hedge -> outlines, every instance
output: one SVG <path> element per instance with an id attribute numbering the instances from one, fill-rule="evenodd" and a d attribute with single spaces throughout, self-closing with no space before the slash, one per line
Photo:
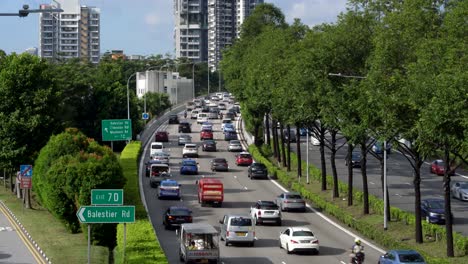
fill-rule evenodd
<path id="1" fill-rule="evenodd" d="M 159 263 L 164 264 L 168 262 L 164 252 L 161 248 L 152 225 L 148 218 L 146 211 L 141 201 L 139 190 L 138 159 L 141 152 L 141 141 L 135 141 L 128 144 L 122 152 L 120 158 L 120 163 L 127 182 L 124 188 L 124 196 L 125 204 L 130 205 L 135 205 L 136 209 L 136 216 L 137 220 L 135 223 L 127 224 L 125 258 L 123 258 L 123 228 L 124 224 L 117 225 L 117 245 L 114 251 L 115 263 Z"/>
<path id="2" fill-rule="evenodd" d="M 315 206 L 335 217 L 346 225 L 358 231 L 369 238 L 375 240 L 384 247 L 405 249 L 410 247 L 407 244 L 376 228 L 370 224 L 356 218 L 350 213 L 344 210 L 338 206 L 326 200 L 319 194 L 313 193 L 308 190 L 303 183 L 295 181 L 297 176 L 292 176 L 282 169 L 277 167 L 267 158 L 261 153 L 267 151 L 262 145 L 262 152 L 254 145 L 249 145 L 249 151 L 257 162 L 260 162 L 265 164 L 270 174 L 278 179 L 285 186 L 299 192 L 307 199 L 313 202 Z M 391 215 L 393 220 L 402 221 L 408 225 L 415 224 L 415 217 L 413 213 L 407 212 L 395 207 L 391 207 Z M 464 256 L 468 255 L 468 238 L 457 233 L 454 233 L 454 246 L 457 253 Z M 443 227 L 422 222 L 423 233 L 435 237 L 445 239 L 445 230 Z M 369 204 L 371 209 L 378 214 L 383 215 L 383 201 L 375 196 L 369 194 Z M 304 162 L 302 168 L 305 169 L 309 169 L 309 174 L 315 181 L 321 181 L 321 171 L 312 164 L 307 168 Z M 425 252 L 421 252 L 427 259 L 431 263 L 441 264 L 450 262 L 446 259 L 432 257 Z M 353 195 L 355 201 L 362 204 L 363 192 L 353 189 Z M 339 180 L 339 189 L 340 193 L 347 193 L 348 185 Z M 297 155 L 291 152 L 291 167 L 297 167 Z M 330 189 L 333 184 L 332 176 L 327 176 L 327 185 Z"/>

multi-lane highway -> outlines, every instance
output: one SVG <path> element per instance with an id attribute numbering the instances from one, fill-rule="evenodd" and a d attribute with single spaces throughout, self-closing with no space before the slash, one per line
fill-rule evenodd
<path id="1" fill-rule="evenodd" d="M 406 158 L 400 152 L 394 151 L 389 155 L 387 162 L 388 182 L 391 206 L 395 206 L 404 210 L 414 212 L 414 191 L 412 173 L 412 169 Z M 443 177 L 430 173 L 430 165 L 427 161 L 422 167 L 421 172 L 421 189 L 422 199 L 429 198 L 443 198 Z M 454 230 L 468 236 L 468 202 L 452 198 L 452 209 L 454 216 Z M 367 164 L 368 184 L 370 193 L 382 198 L 380 175 L 381 171 L 379 161 L 369 154 Z M 336 159 L 337 172 L 340 180 L 347 183 L 347 168 L 345 164 L 345 160 L 347 153 L 347 147 L 346 145 L 337 152 Z M 312 146 L 309 142 L 309 162 L 320 169 L 320 157 L 319 146 Z M 354 187 L 358 189 L 362 190 L 362 180 L 360 168 L 354 168 Z M 301 154 L 304 161 L 306 160 L 306 139 L 303 135 L 301 138 Z M 326 154 L 327 174 L 331 176 L 332 172 L 330 162 L 330 151 L 326 148 Z M 459 176 L 452 176 L 452 181 L 468 181 L 466 177 L 458 175 Z M 291 150 L 295 152 L 296 148 L 296 144 L 291 142 Z"/>
<path id="2" fill-rule="evenodd" d="M 148 145 L 145 145 L 140 166 L 140 175 L 142 191 L 149 213 L 152 222 L 162 247 L 166 254 L 170 263 L 179 263 L 178 248 L 178 242 L 174 230 L 165 230 L 162 221 L 163 212 L 169 205 L 183 205 L 192 209 L 195 222 L 209 223 L 219 229 L 219 221 L 224 214 L 233 213 L 248 214 L 250 207 L 258 200 L 272 200 L 283 191 L 281 186 L 270 180 L 250 180 L 247 176 L 247 167 L 239 167 L 235 165 L 234 153 L 227 152 L 227 142 L 222 139 L 220 120 L 213 120 L 215 131 L 214 135 L 218 148 L 218 152 L 202 152 L 200 147 L 199 168 L 199 176 L 179 175 L 182 147 L 177 146 L 177 125 L 168 125 L 167 121 L 156 129 L 170 132 L 170 142 L 166 144 L 171 156 L 171 162 L 172 178 L 182 184 L 182 200 L 178 201 L 164 200 L 158 200 L 156 196 L 156 190 L 150 187 L 148 178 L 144 177 L 144 163 L 149 157 Z M 283 226 L 256 226 L 256 233 L 257 240 L 254 247 L 220 245 L 221 263 L 255 263 L 260 264 L 267 263 L 290 264 L 311 263 L 349 263 L 349 249 L 353 243 L 354 235 L 342 227 L 335 226 L 329 222 L 318 213 L 309 209 L 304 213 L 294 213 L 284 212 L 283 217 Z M 278 238 L 280 231 L 284 230 L 288 226 L 306 226 L 312 229 L 320 241 L 320 255 L 289 254 L 279 248 Z M 203 176 L 222 180 L 225 190 L 225 200 L 221 208 L 202 207 L 198 204 L 195 181 Z M 209 161 L 216 157 L 222 157 L 228 160 L 230 168 L 229 172 L 210 172 Z M 366 262 L 375 263 L 382 251 L 365 243 L 366 251 Z M 200 126 L 192 121 L 192 137 L 194 142 L 198 142 Z"/>

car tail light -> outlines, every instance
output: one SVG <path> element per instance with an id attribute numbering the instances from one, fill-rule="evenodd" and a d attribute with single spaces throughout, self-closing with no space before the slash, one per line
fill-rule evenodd
<path id="1" fill-rule="evenodd" d="M 289 203 L 289 201 L 288 200 L 284 200 L 284 203 Z"/>
<path id="2" fill-rule="evenodd" d="M 290 242 L 294 244 L 298 244 L 298 241 L 292 240 L 291 238 Z"/>
<path id="3" fill-rule="evenodd" d="M 193 217 L 189 216 L 187 217 L 187 221 L 188 221 L 192 222 L 192 218 Z"/>
<path id="4" fill-rule="evenodd" d="M 174 219 L 174 217 L 172 216 L 168 216 L 168 219 Z"/>
<path id="5" fill-rule="evenodd" d="M 230 231 L 227 231 L 226 234 L 226 236 L 229 236 L 230 235 Z"/>
<path id="6" fill-rule="evenodd" d="M 261 216 L 261 211 L 258 211 L 258 216 Z"/>
<path id="7" fill-rule="evenodd" d="M 311 242 L 314 244 L 319 244 L 319 240 L 315 240 Z"/>
<path id="8" fill-rule="evenodd" d="M 256 234 L 254 230 L 253 234 L 254 238 Z"/>

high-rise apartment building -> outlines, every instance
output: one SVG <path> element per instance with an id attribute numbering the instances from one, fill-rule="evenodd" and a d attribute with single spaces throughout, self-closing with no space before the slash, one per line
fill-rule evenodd
<path id="1" fill-rule="evenodd" d="M 40 38 L 39 53 L 40 57 L 53 59 L 64 58 L 80 58 L 94 63 L 98 63 L 100 59 L 100 9 L 94 7 L 80 6 L 80 0 L 54 0 L 54 4 L 44 4 L 40 5 L 40 9 L 45 9 L 58 8 L 63 9 L 63 12 L 57 13 L 40 13 Z"/>
<path id="2" fill-rule="evenodd" d="M 263 0 L 174 0 L 175 28 L 174 36 L 176 48 L 176 58 L 185 57 L 198 61 L 208 61 L 209 65 L 212 70 L 216 70 L 222 54 L 223 49 L 232 44 L 234 39 L 239 36 L 242 23 L 245 19 L 251 13 L 255 6 L 264 2 Z"/>

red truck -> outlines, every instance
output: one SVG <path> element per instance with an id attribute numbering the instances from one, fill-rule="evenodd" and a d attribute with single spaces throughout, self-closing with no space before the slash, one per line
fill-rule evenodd
<path id="1" fill-rule="evenodd" d="M 218 207 L 221 207 L 224 197 L 224 192 L 223 185 L 221 181 L 217 179 L 204 178 L 197 181 L 198 191 L 198 201 L 202 206 L 202 207 L 206 204 L 211 204 Z"/>

